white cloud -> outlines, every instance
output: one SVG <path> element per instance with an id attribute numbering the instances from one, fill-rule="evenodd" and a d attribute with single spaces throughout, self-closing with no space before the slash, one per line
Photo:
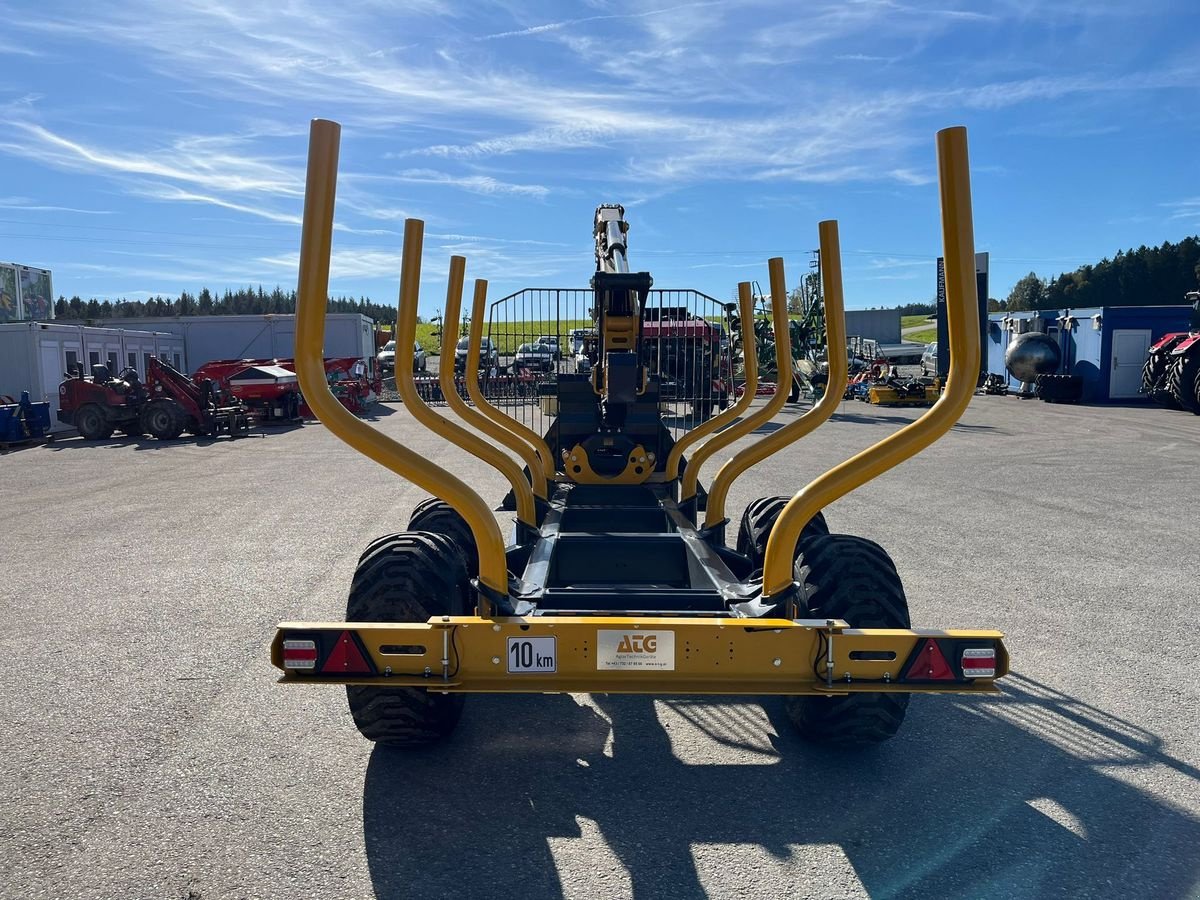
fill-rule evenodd
<path id="1" fill-rule="evenodd" d="M 450 185 L 474 193 L 488 195 L 516 195 L 543 198 L 551 192 L 547 187 L 540 185 L 505 183 L 490 176 L 478 175 L 456 176 L 448 173 L 427 169 L 409 169 L 398 173 L 397 178 L 403 181 L 421 184 L 439 184 Z"/>

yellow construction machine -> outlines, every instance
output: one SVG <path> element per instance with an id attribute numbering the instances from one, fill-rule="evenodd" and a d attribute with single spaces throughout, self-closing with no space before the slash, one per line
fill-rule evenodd
<path id="1" fill-rule="evenodd" d="M 960 416 L 974 392 L 980 352 L 966 132 L 950 128 L 936 136 L 952 362 L 945 391 L 919 419 L 824 473 L 793 495 L 761 498 L 745 509 L 734 547 L 726 545 L 726 503 L 738 476 L 827 421 L 842 399 L 848 377 L 837 223 L 820 222 L 819 238 L 829 346 L 828 383 L 810 410 L 728 456 L 703 492 L 699 473 L 713 457 L 773 419 L 787 399 L 786 391 L 758 399 L 755 340 L 743 340 L 746 385 L 736 403 L 713 415 L 722 391 L 731 398 L 726 343 L 755 320 L 750 284 L 739 284 L 739 304 L 723 304 L 695 291 L 656 290 L 648 273 L 630 271 L 627 222 L 620 206 L 600 206 L 593 222 L 598 267 L 589 289 L 532 289 L 489 302 L 486 281 L 475 281 L 461 377 L 448 365 L 438 374 L 449 417 L 421 398 L 411 375 L 424 223 L 405 222 L 396 344 L 396 385 L 410 416 L 497 470 L 510 484 L 515 527 L 506 542 L 490 503 L 463 480 L 349 413 L 327 389 L 322 354 L 340 127 L 318 119 L 311 126 L 299 278 L 296 365 L 304 395 L 326 426 L 343 441 L 433 495 L 416 509 L 406 531 L 380 537 L 364 549 L 351 585 L 345 622 L 282 622 L 271 649 L 285 684 L 346 685 L 352 719 L 368 740 L 411 747 L 445 738 L 458 722 L 466 693 L 576 692 L 784 695 L 791 719 L 806 739 L 835 744 L 873 743 L 896 734 L 912 693 L 994 693 L 1009 664 L 999 631 L 913 629 L 897 568 L 882 547 L 861 537 L 829 533 L 821 510 L 943 436 Z M 457 341 L 466 262 L 450 258 L 443 340 Z M 515 362 L 535 334 L 554 361 L 550 371 L 534 373 Z M 783 259 L 766 262 L 773 297 L 787 296 Z M 788 340 L 775 342 L 777 372 L 792 370 Z M 783 303 L 772 309 L 776 335 L 789 332 Z M 480 362 L 480 347 L 503 354 L 499 364 Z M 587 335 L 569 348 L 566 334 Z"/>

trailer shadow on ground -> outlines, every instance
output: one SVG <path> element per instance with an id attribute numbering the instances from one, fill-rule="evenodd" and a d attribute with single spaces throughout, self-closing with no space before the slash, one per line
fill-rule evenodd
<path id="1" fill-rule="evenodd" d="M 567 696 L 469 698 L 462 726 L 449 744 L 414 754 L 375 748 L 364 779 L 363 814 L 367 861 L 377 896 L 558 897 L 566 886 L 598 896 L 677 897 L 706 896 L 705 873 L 733 864 L 753 882 L 755 867 L 784 870 L 772 886 L 746 885 L 747 895 L 788 894 L 787 870 L 812 874 L 814 853 L 835 870 L 839 850 L 872 897 L 1188 896 L 1200 877 L 1200 821 L 1134 786 L 1122 771 L 1166 766 L 1168 778 L 1198 779 L 1200 771 L 1165 754 L 1158 737 L 1030 679 L 1013 675 L 1002 698 L 917 697 L 901 736 L 873 750 L 849 753 L 818 749 L 795 738 L 780 699 L 692 699 L 594 695 L 595 709 Z M 743 764 L 703 764 L 705 742 L 713 742 Z M 844 873 L 830 895 L 846 892 Z M 607 857 L 611 872 L 596 868 Z"/>

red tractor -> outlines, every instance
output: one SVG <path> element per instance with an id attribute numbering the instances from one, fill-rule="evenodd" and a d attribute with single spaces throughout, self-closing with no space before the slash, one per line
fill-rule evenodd
<path id="1" fill-rule="evenodd" d="M 1141 391 L 1168 408 L 1183 409 L 1200 415 L 1200 292 L 1190 292 L 1185 298 L 1193 304 L 1194 313 L 1191 331 L 1166 334 L 1150 347 L 1147 360 L 1143 368 Z"/>
<path id="2" fill-rule="evenodd" d="M 155 356 L 148 361 L 146 381 L 142 383 L 135 368 L 126 368 L 115 378 L 104 365 L 93 366 L 90 378 L 78 370 L 60 383 L 58 420 L 75 427 L 86 440 L 108 439 L 116 429 L 130 436 L 141 436 L 148 433 L 162 441 L 177 438 L 184 431 L 197 435 L 240 434 L 247 430 L 250 421 L 245 405 L 227 394 L 211 379 L 195 381 Z"/>

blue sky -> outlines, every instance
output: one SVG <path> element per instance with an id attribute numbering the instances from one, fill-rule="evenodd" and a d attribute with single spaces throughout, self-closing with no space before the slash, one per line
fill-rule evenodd
<path id="1" fill-rule="evenodd" d="M 422 311 L 440 309 L 449 255 L 466 255 L 469 278 L 487 277 L 494 296 L 526 286 L 585 286 L 593 268 L 590 221 L 597 202 L 623 202 L 631 225 L 631 261 L 663 287 L 694 287 L 726 300 L 739 280 L 766 280 L 766 257 L 784 255 L 792 286 L 804 271 L 821 218 L 840 219 L 848 306 L 862 308 L 931 298 L 939 244 L 933 133 L 948 124 L 969 126 L 978 248 L 992 254 L 992 296 L 1002 297 L 1031 268 L 1046 276 L 1139 244 L 1176 240 L 1200 230 L 1200 5 L 1001 0 L 986 4 L 867 2 L 457 2 L 432 0 L 258 3 L 158 2 L 1 4 L 0 57 L 0 259 L 53 269 L 57 294 L 116 299 L 249 285 L 294 287 L 308 120 L 325 116 L 344 125 L 331 291 L 393 302 L 397 291 L 401 224 L 406 215 L 426 219 Z"/>

